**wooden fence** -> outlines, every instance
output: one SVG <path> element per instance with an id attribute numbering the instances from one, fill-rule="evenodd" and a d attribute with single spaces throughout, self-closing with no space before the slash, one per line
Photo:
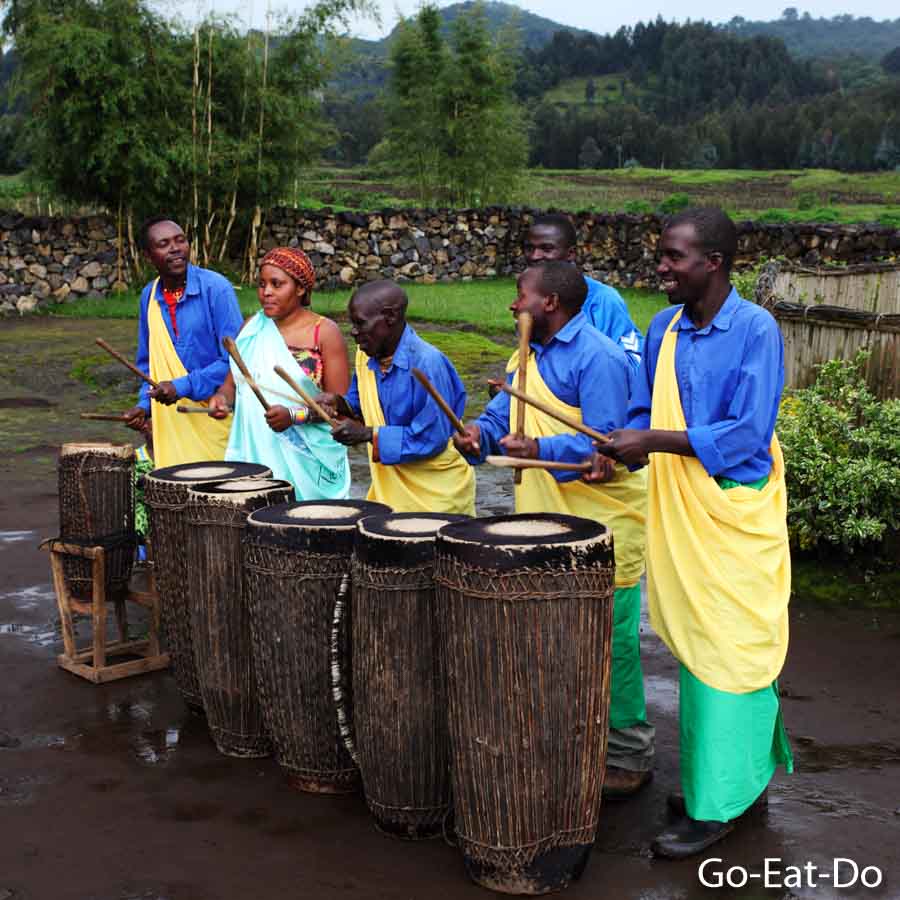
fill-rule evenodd
<path id="1" fill-rule="evenodd" d="M 755 301 L 771 311 L 779 323 L 785 342 L 785 383 L 787 387 L 806 387 L 814 380 L 817 365 L 832 359 L 852 359 L 861 348 L 871 351 L 866 372 L 867 381 L 874 393 L 881 398 L 900 397 L 900 265 L 872 264 L 835 269 L 794 267 L 772 262 L 764 268 L 757 283 Z"/>

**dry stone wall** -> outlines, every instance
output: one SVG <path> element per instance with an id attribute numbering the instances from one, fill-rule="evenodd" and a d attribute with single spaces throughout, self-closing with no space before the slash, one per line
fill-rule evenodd
<path id="1" fill-rule="evenodd" d="M 537 210 L 515 207 L 474 210 L 387 210 L 377 213 L 354 213 L 276 208 L 268 213 L 260 244 L 260 255 L 275 245 L 301 246 L 316 266 L 319 288 L 349 287 L 382 277 L 430 283 L 508 275 L 522 268 L 521 240 Z M 104 296 L 123 284 L 117 284 L 117 243 L 115 222 L 106 216 L 66 219 L 25 217 L 17 213 L 0 213 L 0 314 L 29 313 L 41 307 L 89 296 Z M 900 232 L 885 227 L 792 224 L 767 225 L 739 222 L 740 242 L 738 266 L 752 264 L 762 256 L 783 257 L 812 265 L 827 262 L 860 263 L 900 256 Z M 573 216 L 579 236 L 579 261 L 586 272 L 613 284 L 640 287 L 655 284 L 654 257 L 663 221 L 659 217 L 581 213 Z"/>

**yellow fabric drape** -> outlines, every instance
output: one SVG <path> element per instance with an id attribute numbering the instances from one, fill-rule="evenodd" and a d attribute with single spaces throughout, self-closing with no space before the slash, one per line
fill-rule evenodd
<path id="1" fill-rule="evenodd" d="M 524 469 L 521 484 L 514 486 L 516 513 L 557 513 L 579 516 L 604 523 L 613 532 L 616 568 L 615 587 L 630 587 L 638 582 L 645 566 L 645 536 L 647 505 L 647 477 L 644 469 L 633 473 L 617 463 L 614 481 L 599 485 L 590 485 L 579 479 L 563 483 L 557 482 L 547 470 Z M 533 351 L 529 356 L 526 376 L 527 394 L 582 422 L 581 410 L 563 402 L 552 393 L 540 375 Z M 525 435 L 536 438 L 544 438 L 571 432 L 564 425 L 527 403 L 525 409 Z M 517 421 L 518 399 L 511 398 L 510 423 Z M 518 352 L 510 360 L 506 371 L 512 372 L 518 369 Z M 513 384 L 518 387 L 518 373 Z"/>
<path id="2" fill-rule="evenodd" d="M 372 482 L 366 499 L 390 505 L 396 512 L 439 512 L 475 515 L 475 477 L 472 469 L 454 447 L 451 440 L 443 451 L 430 459 L 387 466 L 372 460 L 372 444 L 367 445 Z M 375 373 L 368 366 L 369 357 L 358 349 L 354 360 L 361 408 L 366 424 L 375 429 L 387 425 L 379 398 Z"/>
<path id="3" fill-rule="evenodd" d="M 790 592 L 790 563 L 786 517 L 787 499 L 782 451 L 774 434 L 770 449 L 774 461 L 767 486 L 758 491 L 744 486 L 723 490 L 696 458 L 655 452 L 650 458 L 648 537 L 648 582 L 651 625 L 672 652 L 696 678 L 710 687 L 732 693 L 747 693 L 770 686 L 782 669 L 788 646 L 788 604 Z M 680 311 L 662 340 L 651 404 L 651 429 L 683 431 L 687 430 L 675 370 L 676 325 Z"/>
<path id="4" fill-rule="evenodd" d="M 223 460 L 228 440 L 230 424 L 227 420 L 216 420 L 207 416 L 178 414 L 175 405 L 168 406 L 152 400 L 152 421 L 155 465 L 159 467 L 209 460 Z M 187 374 L 174 346 L 162 317 L 159 302 L 155 299 L 159 278 L 152 285 L 148 307 L 149 353 L 150 377 L 157 382 L 174 380 Z M 198 405 L 207 405 L 206 401 L 200 401 Z"/>

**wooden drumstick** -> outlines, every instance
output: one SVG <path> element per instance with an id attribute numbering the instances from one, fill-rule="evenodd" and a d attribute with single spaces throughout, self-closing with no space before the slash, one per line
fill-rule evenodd
<path id="1" fill-rule="evenodd" d="M 94 342 L 121 363 L 136 375 L 154 388 L 158 388 L 159 384 L 139 369 L 122 355 L 108 344 L 101 338 L 96 338 Z"/>
<path id="2" fill-rule="evenodd" d="M 551 406 L 524 393 L 509 384 L 504 383 L 499 386 L 503 391 L 532 406 L 558 421 L 574 430 L 584 434 L 601 443 L 609 443 L 609 438 L 605 435 L 564 414 L 559 412 Z"/>
<path id="3" fill-rule="evenodd" d="M 129 417 L 123 414 L 84 413 L 79 414 L 81 419 L 94 420 L 125 422 L 129 421 Z"/>
<path id="4" fill-rule="evenodd" d="M 178 413 L 191 414 L 211 414 L 213 411 L 210 407 L 177 405 L 176 409 Z"/>
<path id="5" fill-rule="evenodd" d="M 430 381 L 425 373 L 417 368 L 412 368 L 411 371 L 413 375 L 426 391 L 431 396 L 459 434 L 466 437 L 465 427 L 463 423 Z"/>
<path id="6" fill-rule="evenodd" d="M 526 312 L 521 312 L 518 316 L 518 332 L 519 336 L 518 355 L 518 390 L 527 391 L 527 366 L 530 347 L 530 340 L 533 321 L 531 315 Z M 524 438 L 525 412 L 525 404 L 520 401 L 517 405 L 516 428 L 516 437 Z M 522 469 L 517 469 L 514 476 L 514 484 L 522 484 Z"/>
<path id="7" fill-rule="evenodd" d="M 570 463 L 511 457 L 499 455 L 488 455 L 485 460 L 488 464 L 498 467 L 515 468 L 518 472 L 528 468 L 540 469 L 585 472 L 591 471 L 591 463 L 587 461 L 583 463 Z"/>
<path id="8" fill-rule="evenodd" d="M 266 400 L 259 387 L 253 379 L 236 346 L 232 338 L 226 336 L 222 342 L 226 350 L 234 361 L 249 386 L 265 410 L 269 411 L 270 405 Z"/>
<path id="9" fill-rule="evenodd" d="M 280 366 L 276 365 L 274 370 L 292 389 L 302 401 L 330 426 L 333 428 L 339 424 L 336 419 L 330 416 L 318 402 L 313 398 Z"/>

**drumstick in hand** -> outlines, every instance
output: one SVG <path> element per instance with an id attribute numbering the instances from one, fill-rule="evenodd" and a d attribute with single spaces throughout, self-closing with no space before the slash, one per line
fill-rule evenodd
<path id="1" fill-rule="evenodd" d="M 178 413 L 191 414 L 211 414 L 214 410 L 208 407 L 196 406 L 190 406 L 178 405 L 176 409 Z"/>
<path id="2" fill-rule="evenodd" d="M 127 415 L 120 414 L 86 413 L 82 412 L 79 417 L 83 419 L 122 422 L 130 421 Z"/>
<path id="3" fill-rule="evenodd" d="M 265 410 L 269 411 L 270 405 L 253 379 L 236 346 L 232 338 L 226 336 L 223 340 L 223 345 L 237 366 L 249 386 Z"/>
<path id="4" fill-rule="evenodd" d="M 155 388 L 159 386 L 157 382 L 144 373 L 117 351 L 114 349 L 101 338 L 96 338 L 94 342 L 121 363 L 136 375 Z"/>
<path id="5" fill-rule="evenodd" d="M 525 458 L 520 458 L 498 455 L 488 455 L 485 460 L 488 464 L 498 467 L 515 468 L 518 472 L 528 468 L 582 472 L 586 473 L 591 471 L 591 463 L 587 461 L 583 463 L 571 463 Z"/>
<path id="6" fill-rule="evenodd" d="M 500 389 L 523 402 L 531 405 L 563 424 L 574 430 L 584 434 L 601 443 L 609 443 L 608 437 L 571 417 L 560 412 L 552 407 L 506 383 L 502 383 Z"/>
<path id="7" fill-rule="evenodd" d="M 530 347 L 530 341 L 532 326 L 532 317 L 528 312 L 523 312 L 518 315 L 519 344 L 518 349 L 518 379 L 517 386 L 523 392 L 527 390 L 526 382 L 527 376 L 527 366 Z M 525 404 L 520 401 L 517 405 L 516 428 L 516 437 L 524 438 L 525 412 Z M 522 469 L 517 469 L 514 476 L 514 484 L 522 484 Z"/>
<path id="8" fill-rule="evenodd" d="M 330 416 L 318 402 L 313 398 L 280 366 L 276 365 L 273 370 L 292 388 L 299 398 L 301 398 L 308 408 L 312 409 L 323 421 L 333 428 L 338 424 L 337 420 Z"/>

